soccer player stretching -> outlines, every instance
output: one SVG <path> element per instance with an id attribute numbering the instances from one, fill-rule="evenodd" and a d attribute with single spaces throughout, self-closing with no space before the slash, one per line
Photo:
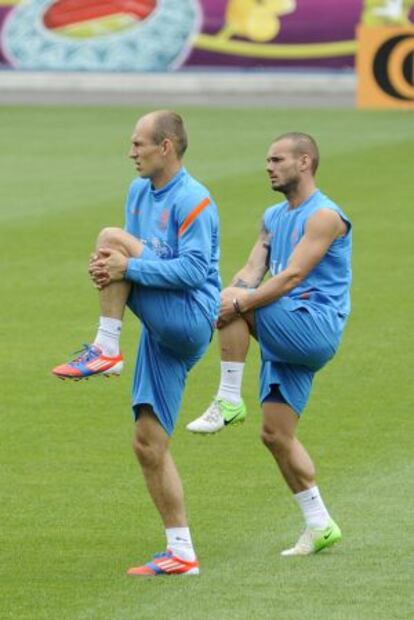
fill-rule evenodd
<path id="1" fill-rule="evenodd" d="M 318 148 L 313 138 L 305 134 L 293 132 L 281 136 L 272 143 L 267 154 L 267 171 L 273 190 L 283 193 L 287 200 L 267 209 L 264 214 L 261 233 L 245 265 L 235 276 L 230 287 L 223 291 L 219 322 L 221 353 L 221 381 L 216 398 L 204 414 L 187 426 L 189 431 L 203 433 L 217 432 L 229 424 L 243 421 L 247 411 L 241 397 L 242 374 L 251 334 L 258 340 L 261 352 L 260 395 L 263 417 L 262 440 L 273 456 L 304 515 L 306 529 L 294 547 L 281 552 L 284 556 L 312 554 L 341 540 L 340 529 L 330 516 L 316 486 L 314 465 L 309 455 L 296 436 L 297 425 L 310 394 L 313 376 L 335 355 L 350 311 L 349 293 L 351 278 L 351 224 L 341 209 L 315 187 L 314 177 L 319 161 Z M 271 277 L 262 281 L 268 270 Z"/>
<path id="2" fill-rule="evenodd" d="M 134 450 L 141 466 L 149 492 L 165 526 L 167 545 L 166 552 L 158 554 L 148 564 L 128 570 L 129 575 L 199 574 L 199 566 L 193 547 L 185 510 L 182 484 L 169 450 L 170 439 L 177 417 L 188 372 L 203 355 L 210 341 L 219 306 L 220 277 L 218 272 L 219 236 L 217 209 L 207 189 L 188 174 L 182 166 L 182 159 L 187 146 L 187 139 L 181 116 L 169 111 L 157 111 L 142 117 L 134 128 L 130 153 L 140 177 L 131 184 L 126 203 L 126 229 L 106 228 L 98 236 L 95 253 L 90 260 L 89 272 L 99 292 L 101 315 L 97 338 L 76 359 L 52 370 L 57 377 L 77 380 L 100 374 L 119 374 L 124 364 L 119 349 L 119 338 L 126 304 L 141 321 L 142 328 L 133 383 L 133 410 L 136 423 Z"/>

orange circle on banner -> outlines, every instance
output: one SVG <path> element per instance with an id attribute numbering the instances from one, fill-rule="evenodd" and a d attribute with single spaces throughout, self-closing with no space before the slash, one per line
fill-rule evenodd
<path id="1" fill-rule="evenodd" d="M 414 84 L 410 85 L 403 74 L 403 65 L 405 60 L 410 53 L 414 55 L 414 37 L 401 41 L 390 54 L 388 66 L 388 76 L 391 83 L 397 92 L 403 96 L 414 100 Z M 413 66 L 414 64 L 414 57 L 413 59 Z"/>

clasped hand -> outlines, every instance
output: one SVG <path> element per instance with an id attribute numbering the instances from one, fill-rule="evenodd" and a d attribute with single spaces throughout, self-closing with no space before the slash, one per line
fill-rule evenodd
<path id="1" fill-rule="evenodd" d="M 101 290 L 110 284 L 111 282 L 123 280 L 127 266 L 128 258 L 118 250 L 107 248 L 102 248 L 90 256 L 88 271 L 95 286 L 98 290 Z"/>
<path id="2" fill-rule="evenodd" d="M 246 304 L 249 294 L 246 290 L 238 287 L 228 287 L 221 292 L 221 303 L 217 325 L 219 329 L 234 320 L 238 315 L 233 302 L 236 298 L 242 311 L 246 310 Z"/>

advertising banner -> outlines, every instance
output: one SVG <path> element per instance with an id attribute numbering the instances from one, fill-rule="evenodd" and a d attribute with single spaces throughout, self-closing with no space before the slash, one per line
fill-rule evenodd
<path id="1" fill-rule="evenodd" d="M 348 0 L 342 2 L 331 0 L 0 0 L 0 67 L 28 70 L 141 72 L 146 71 L 170 71 L 179 69 L 228 68 L 252 69 L 301 68 L 345 69 L 353 67 L 357 45 L 355 35 L 357 25 L 378 26 L 402 26 L 410 24 L 414 16 L 414 0 Z"/>
<path id="2" fill-rule="evenodd" d="M 414 27 L 374 27 L 360 26 L 358 33 L 359 47 L 357 61 L 357 75 L 358 79 L 357 98 L 358 107 L 408 109 L 414 110 Z"/>

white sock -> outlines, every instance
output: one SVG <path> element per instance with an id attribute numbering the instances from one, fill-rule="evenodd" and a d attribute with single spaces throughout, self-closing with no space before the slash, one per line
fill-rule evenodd
<path id="1" fill-rule="evenodd" d="M 166 528 L 167 547 L 174 555 L 186 561 L 194 561 L 196 557 L 193 546 L 190 531 L 188 527 L 178 527 L 174 528 Z"/>
<path id="2" fill-rule="evenodd" d="M 114 318 L 101 316 L 97 333 L 94 344 L 101 348 L 104 355 L 111 357 L 119 356 L 119 340 L 122 327 L 122 321 Z"/>
<path id="3" fill-rule="evenodd" d="M 314 486 L 312 488 L 296 494 L 295 493 L 294 497 L 302 511 L 305 521 L 307 527 L 325 528 L 328 524 L 330 520 L 330 516 L 320 495 L 318 487 Z"/>
<path id="4" fill-rule="evenodd" d="M 236 405 L 241 402 L 241 387 L 244 368 L 245 364 L 240 362 L 221 362 L 221 374 L 220 383 L 217 395 L 217 399 L 223 399 L 231 402 Z"/>

